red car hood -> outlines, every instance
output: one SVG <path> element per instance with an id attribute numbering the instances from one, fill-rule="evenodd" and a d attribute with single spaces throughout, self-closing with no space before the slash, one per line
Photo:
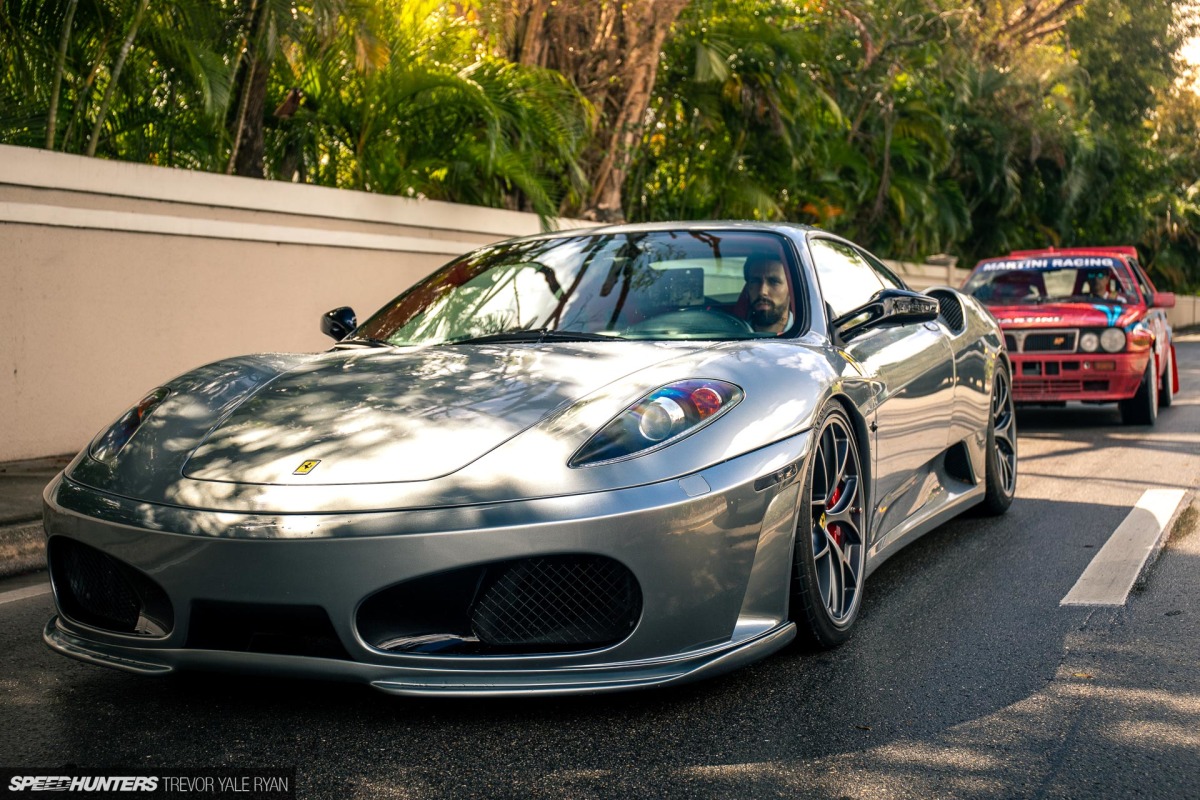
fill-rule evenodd
<path id="1" fill-rule="evenodd" d="M 1007 305 L 989 305 L 988 309 L 1003 328 L 1041 328 L 1127 326 L 1142 317 L 1143 311 L 1139 306 L 1129 306 L 1113 303 L 1101 303 L 1071 302 L 1061 303 Z"/>

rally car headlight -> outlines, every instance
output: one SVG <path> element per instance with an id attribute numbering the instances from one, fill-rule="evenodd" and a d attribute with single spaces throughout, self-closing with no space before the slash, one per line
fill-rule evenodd
<path id="1" fill-rule="evenodd" d="M 159 387 L 148 394 L 136 405 L 124 414 L 108 428 L 94 439 L 89 448 L 89 453 L 93 458 L 103 462 L 111 462 L 126 445 L 151 412 L 171 393 L 167 387 Z"/>
<path id="2" fill-rule="evenodd" d="M 1111 353 L 1115 353 L 1124 349 L 1126 342 L 1126 336 L 1123 330 L 1119 328 L 1108 328 L 1100 335 L 1100 344 L 1105 351 Z"/>
<path id="3" fill-rule="evenodd" d="M 743 390 L 727 382 L 709 379 L 677 381 L 659 388 L 639 400 L 608 423 L 585 443 L 568 462 L 572 468 L 625 459 L 666 446 L 708 425 L 738 403 L 744 396 Z"/>
<path id="4" fill-rule="evenodd" d="M 1081 335 L 1079 342 L 1079 347 L 1081 351 L 1090 353 L 1096 351 L 1100 345 L 1100 338 L 1095 332 L 1086 332 Z"/>

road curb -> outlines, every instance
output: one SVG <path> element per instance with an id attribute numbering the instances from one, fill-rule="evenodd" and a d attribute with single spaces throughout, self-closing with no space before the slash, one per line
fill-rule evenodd
<path id="1" fill-rule="evenodd" d="M 37 522 L 0 527 L 0 579 L 46 569 L 45 539 L 41 522 Z"/>

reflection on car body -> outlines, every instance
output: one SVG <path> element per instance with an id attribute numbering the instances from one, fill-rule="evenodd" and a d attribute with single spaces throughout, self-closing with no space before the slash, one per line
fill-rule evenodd
<path id="1" fill-rule="evenodd" d="M 970 506 L 999 514 L 1011 504 L 1016 482 L 1016 440 L 1009 365 L 998 326 L 978 302 L 949 288 L 914 294 L 876 258 L 845 240 L 804 226 L 745 223 L 678 223 L 610 227 L 529 237 L 482 248 L 433 273 L 359 325 L 347 307 L 328 313 L 320 323 L 338 342 L 327 353 L 242 356 L 192 370 L 158 387 L 97 437 L 45 491 L 48 552 L 58 611 L 44 631 L 49 646 L 74 658 L 143 674 L 212 668 L 350 680 L 398 694 L 579 693 L 664 685 L 724 672 L 775 651 L 797 636 L 830 647 L 850 637 L 868 574 L 899 547 Z"/>

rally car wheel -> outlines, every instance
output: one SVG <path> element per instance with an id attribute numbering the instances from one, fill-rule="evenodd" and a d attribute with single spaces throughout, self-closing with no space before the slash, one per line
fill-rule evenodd
<path id="1" fill-rule="evenodd" d="M 821 647 L 833 647 L 847 640 L 858 615 L 865 573 L 865 511 L 867 492 L 854 430 L 844 411 L 839 406 L 830 406 L 816 427 L 817 435 L 814 454 L 810 459 L 799 504 L 793 563 L 792 614 L 802 640 Z"/>
<path id="2" fill-rule="evenodd" d="M 1123 423 L 1129 425 L 1154 425 L 1157 417 L 1158 401 L 1158 387 L 1159 383 L 1155 358 L 1151 355 L 1141 382 L 1134 397 L 1119 402 Z"/>
<path id="3" fill-rule="evenodd" d="M 1158 401 L 1159 408 L 1167 408 L 1172 406 L 1174 394 L 1173 367 L 1173 352 L 1169 343 L 1165 348 L 1166 356 L 1166 362 L 1159 388 Z"/>

